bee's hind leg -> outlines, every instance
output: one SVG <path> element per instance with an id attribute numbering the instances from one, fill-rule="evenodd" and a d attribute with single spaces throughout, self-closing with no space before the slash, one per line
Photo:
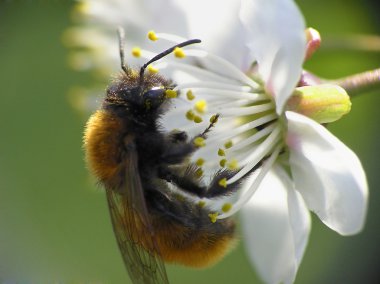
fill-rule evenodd
<path id="1" fill-rule="evenodd" d="M 178 168 L 174 168 L 166 166 L 159 167 L 158 172 L 158 177 L 177 186 L 179 190 L 181 190 L 190 194 L 203 198 L 206 194 L 206 186 L 201 182 L 200 177 L 197 171 L 199 168 L 195 165 L 191 164 L 185 167 L 187 168 L 182 167 Z"/>

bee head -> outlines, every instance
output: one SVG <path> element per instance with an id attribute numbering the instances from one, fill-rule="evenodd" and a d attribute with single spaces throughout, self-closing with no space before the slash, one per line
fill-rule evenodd
<path id="1" fill-rule="evenodd" d="M 106 102 L 113 105 L 127 108 L 130 112 L 135 110 L 141 112 L 158 110 L 164 102 L 167 101 L 167 96 L 166 91 L 172 89 L 171 82 L 158 74 L 141 74 L 145 77 L 141 80 L 136 71 L 132 70 L 128 70 L 128 73 L 122 73 L 118 80 L 109 86 L 106 97 Z"/>
<path id="2" fill-rule="evenodd" d="M 150 64 L 166 56 L 172 52 L 177 48 L 183 47 L 192 44 L 202 42 L 198 39 L 193 39 L 177 44 L 153 57 L 140 68 L 139 72 L 133 70 L 126 65 L 124 61 L 124 32 L 122 28 L 118 28 L 119 42 L 119 48 L 121 63 L 121 68 L 124 72 L 117 81 L 108 88 L 105 103 L 121 107 L 132 113 L 138 112 L 139 113 L 151 112 L 159 109 L 167 99 L 176 97 L 176 92 L 172 90 L 173 86 L 170 81 L 157 74 L 149 73 L 145 74 L 145 71 Z"/>

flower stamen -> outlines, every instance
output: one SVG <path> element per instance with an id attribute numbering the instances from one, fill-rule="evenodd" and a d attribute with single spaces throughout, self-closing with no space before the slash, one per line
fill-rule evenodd
<path id="1" fill-rule="evenodd" d="M 147 69 L 149 72 L 154 74 L 159 72 L 159 69 L 155 67 L 151 64 L 149 64 L 147 68 Z"/>
<path id="2" fill-rule="evenodd" d="M 253 174 L 248 180 L 244 186 L 242 190 L 243 194 L 231 208 L 228 212 L 224 212 L 222 207 L 223 213 L 217 216 L 217 219 L 223 219 L 231 216 L 239 211 L 250 199 L 256 191 L 264 178 L 273 165 L 277 158 L 282 148 L 280 143 L 275 149 L 271 155 L 264 163 L 262 167 L 258 169 L 259 173 L 257 175 Z"/>
<path id="3" fill-rule="evenodd" d="M 238 142 L 231 146 L 230 151 L 237 151 L 257 141 L 267 135 L 268 135 L 275 129 L 276 125 L 277 124 L 273 123 L 269 125 L 258 131 L 254 134 L 247 138 L 239 141 Z"/>
<path id="4" fill-rule="evenodd" d="M 231 184 L 235 182 L 241 178 L 246 174 L 253 168 L 254 168 L 256 164 L 266 156 L 267 156 L 270 151 L 273 147 L 280 140 L 281 128 L 279 124 L 277 124 L 276 127 L 268 137 L 258 146 L 256 150 L 251 153 L 251 154 L 241 163 L 246 165 L 240 170 L 240 171 L 227 181 L 227 184 Z"/>
<path id="5" fill-rule="evenodd" d="M 200 167 L 204 165 L 205 161 L 203 158 L 198 158 L 195 163 L 196 163 L 196 165 Z"/>
<path id="6" fill-rule="evenodd" d="M 172 43 L 173 43 L 177 44 L 185 41 L 188 40 L 184 38 L 176 35 L 165 33 L 155 33 L 156 37 L 160 39 L 166 40 Z"/>
<path id="7" fill-rule="evenodd" d="M 275 110 L 275 107 L 273 103 L 271 101 L 270 103 L 257 105 L 243 107 L 237 108 L 230 108 L 224 111 L 223 114 L 225 116 L 236 116 L 237 113 L 239 113 L 239 116 L 250 115 L 267 111 L 268 110 Z"/>
<path id="8" fill-rule="evenodd" d="M 227 133 L 222 133 L 216 134 L 208 138 L 208 142 L 211 143 L 215 141 L 222 140 L 231 139 L 234 137 L 244 133 L 267 123 L 276 119 L 277 115 L 275 113 L 271 113 L 269 114 L 264 116 L 257 119 L 253 121 L 248 122 L 232 129 Z"/>
<path id="9" fill-rule="evenodd" d="M 219 213 L 217 212 L 213 213 L 211 213 L 208 215 L 212 223 L 215 223 L 218 218 Z"/>
<path id="10" fill-rule="evenodd" d="M 222 70 L 227 73 L 230 78 L 233 78 L 250 86 L 254 88 L 258 88 L 259 84 L 250 78 L 246 75 L 239 69 L 231 63 L 228 61 L 218 56 L 209 53 L 203 50 L 200 50 L 191 49 L 187 50 L 187 55 L 190 56 L 198 57 L 210 61 L 212 66 L 218 65 L 218 70 Z"/>
<path id="11" fill-rule="evenodd" d="M 139 58 L 139 56 L 140 58 L 142 53 L 141 48 L 137 47 L 133 47 L 135 48 L 132 48 L 131 54 L 135 57 Z"/>
<path id="12" fill-rule="evenodd" d="M 186 96 L 189 101 L 193 100 L 195 97 L 195 96 L 192 91 L 193 90 L 189 90 L 186 92 Z"/>
<path id="13" fill-rule="evenodd" d="M 237 159 L 233 159 L 227 163 L 227 168 L 230 170 L 237 170 L 239 167 Z"/>
<path id="14" fill-rule="evenodd" d="M 156 33 L 152 30 L 148 32 L 148 38 L 152 41 L 157 41 L 159 38 Z"/>
<path id="15" fill-rule="evenodd" d="M 207 108 L 207 104 L 206 100 L 200 100 L 196 102 L 194 107 L 197 112 L 203 114 L 206 112 Z"/>
<path id="16" fill-rule="evenodd" d="M 176 98 L 178 95 L 176 91 L 169 89 L 165 91 L 165 94 L 166 98 Z"/>
<path id="17" fill-rule="evenodd" d="M 221 207 L 222 212 L 226 213 L 230 211 L 232 207 L 232 204 L 230 203 L 225 203 L 222 207 L 222 209 Z"/>
<path id="18" fill-rule="evenodd" d="M 182 48 L 178 47 L 176 47 L 173 52 L 174 56 L 178 58 L 182 58 L 186 57 L 186 55 Z"/>
<path id="19" fill-rule="evenodd" d="M 201 117 L 197 115 L 195 115 L 193 121 L 196 123 L 201 123 L 203 121 L 202 117 Z"/>

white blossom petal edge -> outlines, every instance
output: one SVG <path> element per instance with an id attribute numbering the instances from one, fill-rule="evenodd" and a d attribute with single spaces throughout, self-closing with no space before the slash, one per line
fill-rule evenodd
<path id="1" fill-rule="evenodd" d="M 306 117 L 293 112 L 286 112 L 288 123 L 287 143 L 290 150 L 290 161 L 292 173 L 296 187 L 301 193 L 307 204 L 309 209 L 315 212 L 322 221 L 332 229 L 343 235 L 349 235 L 357 233 L 363 228 L 366 214 L 368 194 L 368 187 L 364 171 L 358 157 L 346 146 L 321 125 Z"/>
<path id="2" fill-rule="evenodd" d="M 280 114 L 285 103 L 293 91 L 300 78 L 302 66 L 306 51 L 306 39 L 304 34 L 305 26 L 304 20 L 298 8 L 292 1 L 286 0 L 243 0 L 240 15 L 243 25 L 247 32 L 247 39 L 246 43 L 250 50 L 252 59 L 256 59 L 258 66 L 258 70 L 265 84 L 267 92 L 273 96 L 276 101 L 277 109 L 277 113 Z"/>
<path id="3" fill-rule="evenodd" d="M 303 200 L 298 192 L 294 190 L 292 181 L 284 170 L 280 166 L 275 166 L 265 177 L 259 189 L 247 204 L 242 211 L 243 231 L 245 240 L 250 240 L 245 242 L 249 257 L 255 265 L 260 276 L 267 283 L 291 283 L 295 280 L 296 273 L 305 249 L 311 225 L 309 213 Z"/>

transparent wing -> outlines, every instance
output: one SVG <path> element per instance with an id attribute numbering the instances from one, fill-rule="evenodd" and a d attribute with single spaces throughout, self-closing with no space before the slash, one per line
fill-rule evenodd
<path id="1" fill-rule="evenodd" d="M 154 231 L 150 221 L 146 205 L 138 169 L 137 158 L 137 152 L 132 150 L 128 152 L 125 161 L 125 183 L 123 188 L 116 190 L 106 189 L 108 204 L 114 231 L 122 256 L 130 277 L 134 284 L 162 284 L 169 283 L 167 276 L 165 267 L 155 240 Z"/>

